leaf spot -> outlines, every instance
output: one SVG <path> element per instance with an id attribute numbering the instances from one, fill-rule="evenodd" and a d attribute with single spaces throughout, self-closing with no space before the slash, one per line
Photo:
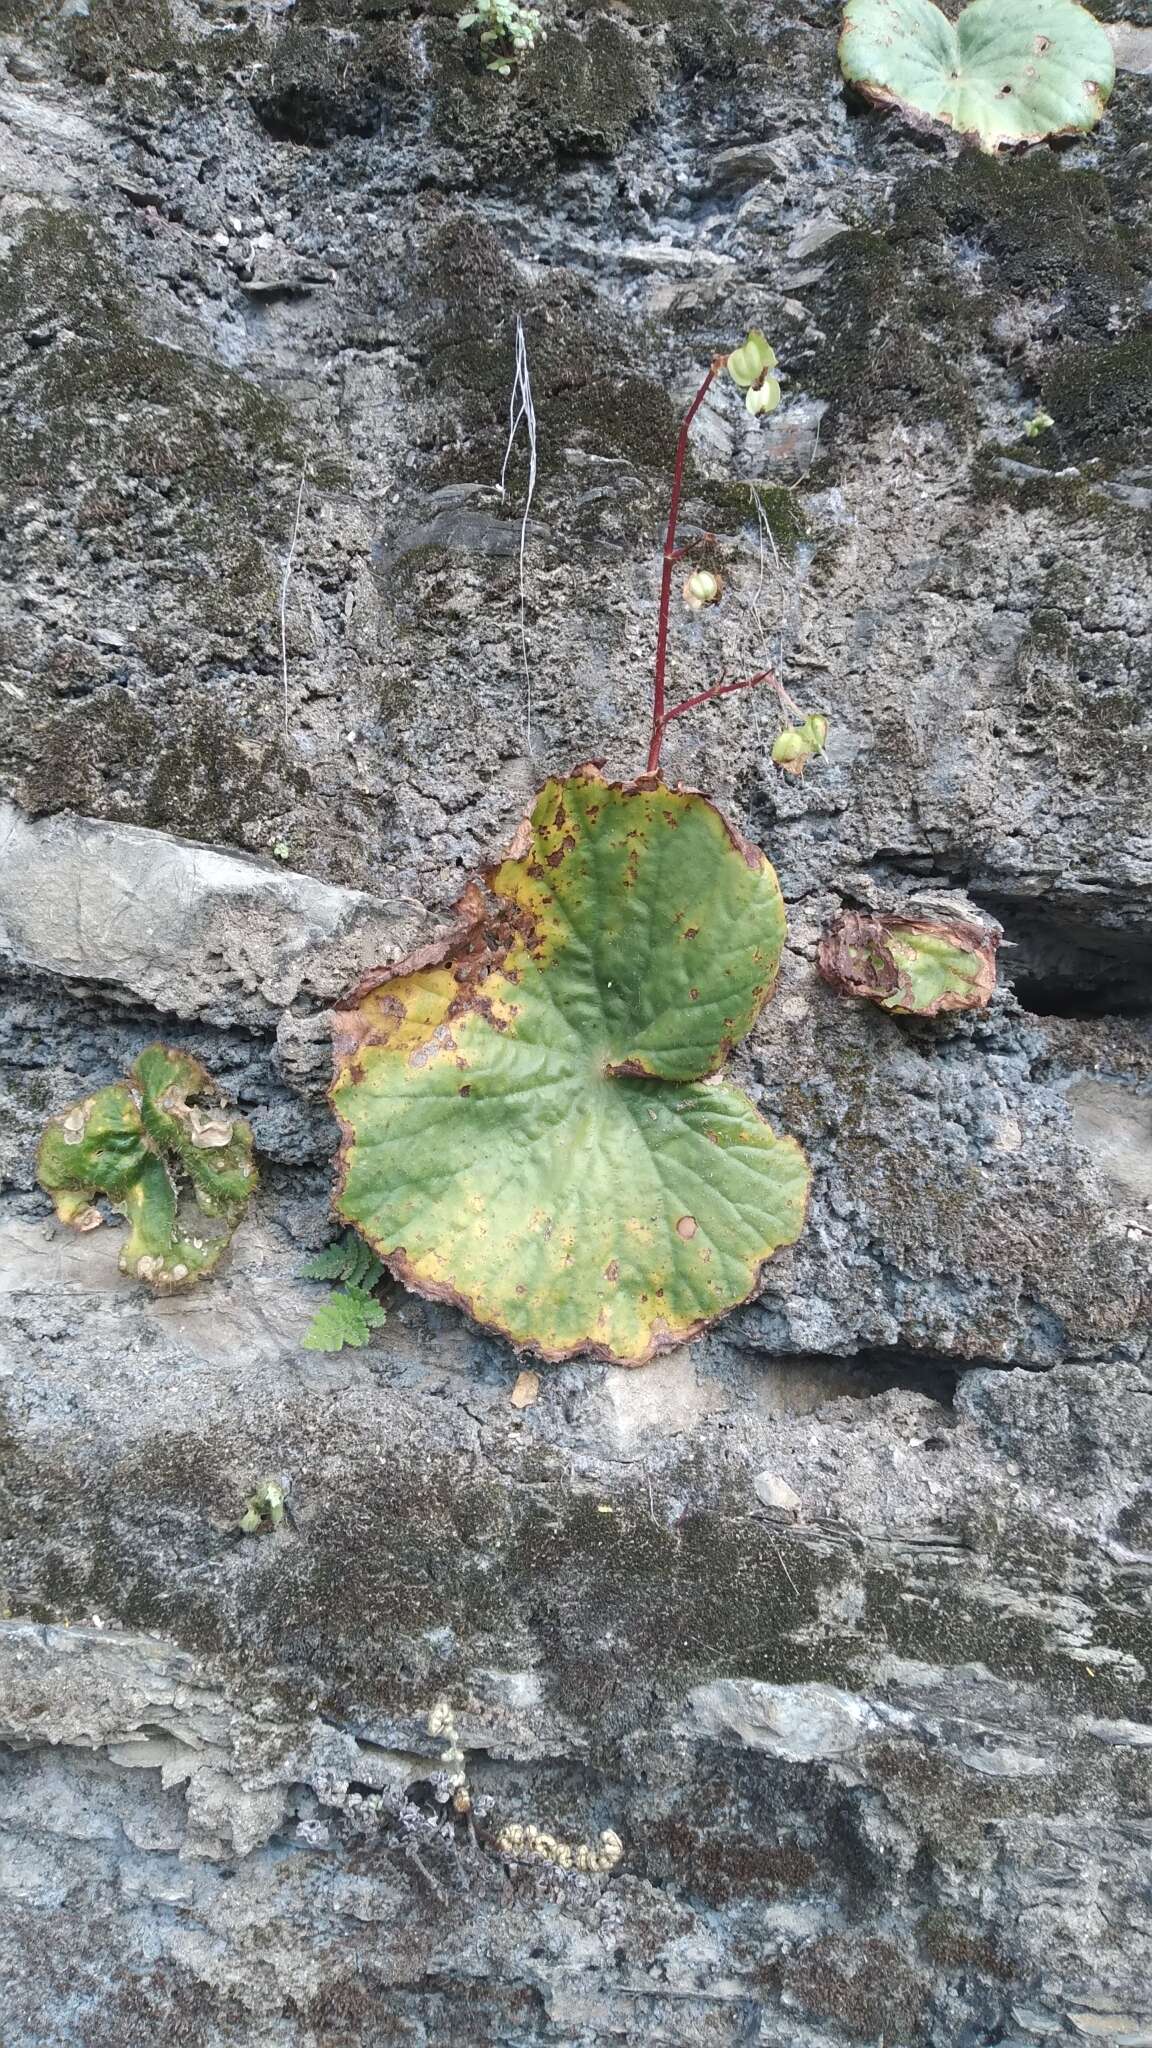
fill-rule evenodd
<path id="1" fill-rule="evenodd" d="M 682 1215 L 676 1225 L 677 1234 L 681 1239 L 688 1240 L 692 1239 L 697 1233 L 698 1226 L 695 1218 L 689 1215 Z"/>

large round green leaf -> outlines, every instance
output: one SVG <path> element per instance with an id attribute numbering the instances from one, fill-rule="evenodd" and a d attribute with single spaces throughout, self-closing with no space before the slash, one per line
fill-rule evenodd
<path id="1" fill-rule="evenodd" d="M 505 861 L 465 895 L 462 922 L 448 939 L 366 979 L 337 1015 L 334 1102 L 345 1132 L 337 1209 L 417 1292 L 457 1302 L 517 1343 L 554 1360 L 585 1351 L 635 1365 L 691 1335 L 753 1291 L 762 1261 L 801 1231 L 809 1182 L 805 1157 L 792 1139 L 776 1137 L 743 1093 L 707 1080 L 753 1021 L 775 981 L 786 926 L 777 879 L 764 855 L 739 838 L 707 799 L 644 778 L 629 787 L 606 783 L 591 767 L 546 784 Z"/>
<path id="2" fill-rule="evenodd" d="M 847 80 L 877 103 L 898 105 L 913 121 L 940 123 L 974 137 L 987 151 L 1092 129 L 1101 117 L 1113 86 L 1115 69 L 1111 43 L 1100 25 L 1077 0 L 971 0 L 954 27 L 931 0 L 847 0 L 840 46 L 841 67 Z"/>

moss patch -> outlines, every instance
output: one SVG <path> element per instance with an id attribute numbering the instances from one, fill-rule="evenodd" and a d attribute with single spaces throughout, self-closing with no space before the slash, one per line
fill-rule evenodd
<path id="1" fill-rule="evenodd" d="M 377 134 L 389 103 L 413 83 L 411 48 L 407 24 L 360 17 L 352 40 L 333 38 L 324 26 L 313 27 L 297 10 L 272 45 L 271 61 L 261 67 L 259 88 L 250 101 L 259 122 L 275 139 L 323 148 L 345 137 L 367 137 Z"/>
<path id="2" fill-rule="evenodd" d="M 1108 185 L 1097 172 L 1066 170 L 1060 159 L 1044 151 L 1001 162 L 970 151 L 950 167 L 919 175 L 896 189 L 888 224 L 874 230 L 854 228 L 819 253 L 826 270 L 819 318 L 827 340 L 797 355 L 790 367 L 842 417 L 869 426 L 891 417 L 943 419 L 965 434 L 975 420 L 970 386 L 981 357 L 992 356 L 1015 379 L 1030 369 L 1030 359 L 997 325 L 1001 312 L 1028 313 L 1044 343 L 1034 356 L 1037 381 L 1049 372 L 1050 328 L 1063 335 L 1114 335 L 1118 323 L 1138 323 L 1143 290 L 1152 272 L 1152 239 L 1145 221 L 1133 228 L 1116 219 Z M 1144 421 L 1140 353 L 1122 342 L 1101 343 L 1098 375 L 1113 397 L 1115 416 L 1096 432 L 1110 441 Z M 1059 383 L 1061 395 L 1096 366 L 1096 347 L 1069 361 Z"/>
<path id="3" fill-rule="evenodd" d="M 887 1939 L 827 1936 L 796 1952 L 782 1963 L 769 1966 L 768 1980 L 802 2010 L 838 2024 L 853 2038 L 874 2042 L 882 2039 L 896 2048 L 925 2039 L 920 2030 L 927 2003 L 927 1988 L 910 1970 L 899 1948 Z"/>
<path id="4" fill-rule="evenodd" d="M 188 542 L 203 546 L 214 565 L 233 559 L 232 542 L 260 525 L 255 499 L 247 496 L 276 465 L 300 463 L 301 436 L 287 410 L 243 378 L 147 337 L 138 324 L 142 308 L 113 251 L 99 232 L 76 213 L 35 210 L 24 217 L 24 229 L 0 287 L 0 347 L 9 381 L 9 404 L 0 433 L 0 486 L 7 494 L 32 489 L 56 503 L 103 497 L 110 509 L 132 497 L 137 521 L 140 496 L 165 499 L 163 531 L 175 533 L 184 559 Z M 230 505 L 235 509 L 234 531 L 220 531 Z M 118 553 L 130 544 L 127 526 L 118 538 Z"/>
<path id="5" fill-rule="evenodd" d="M 81 704 L 66 706 L 37 722 L 21 796 L 34 813 L 68 808 L 99 816 L 116 815 L 119 806 L 109 792 L 121 789 L 133 823 L 264 852 L 283 813 L 286 791 L 302 797 L 309 787 L 306 771 L 286 757 L 279 742 L 258 741 L 251 735 L 251 717 L 229 711 L 226 694 L 205 693 L 182 700 L 177 711 L 143 705 L 122 689 L 99 689 Z"/>
<path id="6" fill-rule="evenodd" d="M 955 1912 L 936 1909 L 923 1915 L 917 1930 L 920 1946 L 933 1963 L 943 1969 L 997 1981 L 1009 1981 L 1014 1974 L 1012 1965 L 1005 1957 L 998 1941 L 983 1930 L 975 1929 Z"/>
<path id="7" fill-rule="evenodd" d="M 946 418 L 962 431 L 971 428 L 972 408 L 959 361 L 979 333 L 980 316 L 939 250 L 912 255 L 892 235 L 860 229 L 841 235 L 829 246 L 826 294 L 820 317 L 828 339 L 814 352 L 799 350 L 792 360 L 793 375 L 810 391 L 829 400 L 833 413 L 868 426 L 889 418 Z"/>
<path id="8" fill-rule="evenodd" d="M 622 144 L 632 127 L 657 104 L 658 72 L 642 44 L 620 20 L 600 15 L 581 30 L 558 23 L 517 65 L 511 79 L 501 79 L 485 69 L 478 46 L 446 24 L 438 25 L 429 43 L 437 74 L 436 128 L 441 138 L 462 151 L 484 182 L 515 182 L 558 161 L 611 156 Z"/>
<path id="9" fill-rule="evenodd" d="M 139 647 L 130 631 L 124 645 L 157 676 L 187 670 L 190 635 L 228 661 L 266 658 L 268 623 L 275 615 L 277 572 L 302 453 L 302 438 L 289 410 L 241 377 L 143 333 L 138 298 L 101 233 L 76 213 L 29 212 L 0 289 L 0 363 L 9 399 L 0 428 L 0 499 L 11 522 L 11 560 L 19 573 L 25 506 L 49 507 L 52 530 L 29 541 L 29 562 L 54 564 L 71 585 L 99 582 L 102 565 L 115 561 L 119 601 L 139 618 Z M 35 691 L 16 713 L 10 698 L 0 700 L 9 761 L 24 766 L 16 794 L 35 809 L 77 808 L 249 845 L 253 820 L 276 812 L 301 776 L 251 733 L 251 700 L 235 714 L 211 692 L 152 708 L 117 688 L 117 659 L 85 638 L 86 619 L 78 615 L 75 630 L 44 639 L 39 672 L 21 655 L 19 674 Z"/>
<path id="10" fill-rule="evenodd" d="M 1152 329 L 1127 335 L 1114 342 L 1065 347 L 1056 352 L 1046 368 L 1041 388 L 1044 405 L 1057 424 L 1052 441 L 1067 461 L 1099 460 L 1110 467 L 1146 465 L 1152 456 Z"/>

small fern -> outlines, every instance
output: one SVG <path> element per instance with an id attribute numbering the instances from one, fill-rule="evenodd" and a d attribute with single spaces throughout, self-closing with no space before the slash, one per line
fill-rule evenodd
<path id="1" fill-rule="evenodd" d="M 317 1312 L 302 1340 L 303 1348 L 324 1352 L 337 1352 L 345 1347 L 362 1348 L 368 1343 L 372 1331 L 386 1322 L 386 1311 L 371 1292 L 384 1276 L 384 1266 L 373 1250 L 353 1231 L 346 1232 L 307 1264 L 302 1271 L 306 1279 L 340 1282 Z"/>
<path id="2" fill-rule="evenodd" d="M 302 1340 L 303 1348 L 325 1352 L 336 1352 L 347 1346 L 358 1348 L 367 1345 L 372 1331 L 386 1322 L 386 1311 L 369 1291 L 358 1287 L 336 1289 L 318 1310 Z"/>

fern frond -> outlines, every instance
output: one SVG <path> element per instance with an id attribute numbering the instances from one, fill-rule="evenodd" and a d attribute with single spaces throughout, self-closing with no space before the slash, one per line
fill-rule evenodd
<path id="1" fill-rule="evenodd" d="M 361 1348 L 367 1344 L 372 1331 L 385 1323 L 388 1314 L 367 1288 L 357 1285 L 350 1285 L 332 1292 L 318 1310 L 302 1340 L 303 1348 L 324 1352 L 337 1352 L 346 1347 Z"/>
<path id="2" fill-rule="evenodd" d="M 304 1266 L 301 1276 L 307 1279 L 337 1281 L 352 1287 L 369 1290 L 376 1286 L 384 1274 L 383 1264 L 369 1245 L 354 1230 L 348 1230 Z"/>

